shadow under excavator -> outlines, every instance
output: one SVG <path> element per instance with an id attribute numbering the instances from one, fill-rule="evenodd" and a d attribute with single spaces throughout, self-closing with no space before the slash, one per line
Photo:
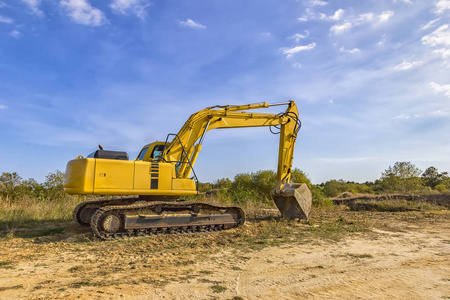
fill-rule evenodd
<path id="1" fill-rule="evenodd" d="M 21 222 L 0 222 L 0 238 L 14 238 L 33 239 L 38 243 L 41 241 L 55 242 L 66 241 L 70 242 L 81 241 L 92 238 L 93 236 L 89 227 L 83 227 L 77 224 L 76 222 L 63 219 L 56 219 L 52 220 L 29 220 Z M 81 235 L 85 237 L 81 239 Z M 76 238 L 71 238 L 72 237 L 78 237 Z"/>
<path id="2" fill-rule="evenodd" d="M 93 236 L 92 232 L 89 226 L 84 227 L 74 221 L 65 219 L 55 219 L 53 220 L 30 220 L 19 222 L 0 222 L 0 239 L 4 239 L 19 238 L 32 240 L 35 243 L 40 244 L 61 242 L 74 243 L 92 242 L 95 241 L 102 242 Z M 283 219 L 280 213 L 277 209 L 250 209 L 246 211 L 246 216 L 247 224 L 252 224 L 254 225 L 268 220 L 281 221 Z"/>

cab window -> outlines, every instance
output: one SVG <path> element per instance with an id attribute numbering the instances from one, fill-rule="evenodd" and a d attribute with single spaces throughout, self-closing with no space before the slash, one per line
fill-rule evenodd
<path id="1" fill-rule="evenodd" d="M 156 145 L 153 150 L 151 154 L 150 158 L 156 158 L 162 153 L 164 149 L 164 145 Z"/>
<path id="2" fill-rule="evenodd" d="M 140 153 L 138 157 L 138 160 L 143 160 L 148 149 L 148 147 L 144 148 L 143 148 Z"/>

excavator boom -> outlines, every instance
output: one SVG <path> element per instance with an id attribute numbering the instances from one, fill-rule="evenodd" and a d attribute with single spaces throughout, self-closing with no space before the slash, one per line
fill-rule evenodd
<path id="1" fill-rule="evenodd" d="M 164 161 L 181 162 L 181 167 L 177 174 L 177 178 L 188 178 L 201 148 L 202 142 L 207 131 L 214 129 L 271 126 L 279 126 L 279 132 L 280 136 L 276 186 L 270 193 L 283 217 L 303 219 L 308 218 L 311 210 L 311 194 L 309 189 L 306 185 L 302 185 L 290 183 L 295 142 L 301 125 L 298 115 L 298 110 L 294 100 L 286 103 L 270 104 L 265 102 L 245 105 L 218 106 L 207 108 L 191 115 L 174 139 L 166 147 L 160 158 Z M 261 109 L 261 108 L 284 105 L 288 107 L 284 113 L 276 114 L 250 113 L 243 110 Z"/>

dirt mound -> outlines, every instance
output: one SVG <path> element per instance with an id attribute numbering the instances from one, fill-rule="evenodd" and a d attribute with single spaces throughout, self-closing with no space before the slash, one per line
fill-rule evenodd
<path id="1" fill-rule="evenodd" d="M 398 194 L 382 194 L 378 195 L 374 194 L 354 194 L 347 192 L 345 192 L 330 200 L 335 204 L 346 205 L 350 205 L 357 201 L 361 202 L 362 201 L 399 201 L 404 200 L 414 202 L 424 202 L 445 207 L 450 209 L 450 194 L 438 194 L 420 195 Z"/>

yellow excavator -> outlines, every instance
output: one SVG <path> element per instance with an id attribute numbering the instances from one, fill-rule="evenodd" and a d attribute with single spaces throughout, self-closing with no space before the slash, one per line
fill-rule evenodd
<path id="1" fill-rule="evenodd" d="M 158 141 L 145 145 L 135 160 L 129 160 L 127 152 L 103 150 L 102 147 L 85 158 L 81 155 L 67 164 L 64 180 L 64 189 L 67 194 L 92 195 L 129 195 L 123 198 L 107 199 L 84 202 L 78 205 L 73 212 L 75 220 L 83 226 L 90 226 L 95 236 L 105 240 L 168 233 L 185 233 L 222 230 L 238 226 L 245 222 L 245 214 L 241 208 L 233 206 L 218 206 L 195 201 L 189 202 L 179 197 L 198 195 L 198 180 L 193 168 L 201 148 L 206 132 L 213 129 L 252 127 L 266 126 L 280 135 L 276 186 L 271 191 L 271 195 L 282 216 L 286 218 L 308 219 L 311 208 L 311 193 L 306 184 L 291 183 L 292 166 L 294 147 L 298 132 L 301 126 L 295 101 L 290 101 L 285 103 L 269 104 L 265 102 L 245 105 L 233 105 L 209 107 L 191 115 L 177 134 L 169 134 L 164 142 Z M 262 109 L 280 105 L 287 106 L 286 110 L 279 114 L 251 112 L 245 110 Z"/>

